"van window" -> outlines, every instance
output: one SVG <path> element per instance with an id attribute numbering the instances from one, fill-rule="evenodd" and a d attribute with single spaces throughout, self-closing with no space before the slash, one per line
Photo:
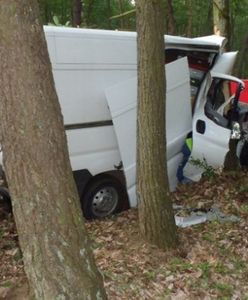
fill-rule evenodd
<path id="1" fill-rule="evenodd" d="M 205 112 L 206 116 L 219 125 L 223 127 L 229 128 L 230 124 L 229 119 L 230 119 L 231 107 L 231 95 L 229 89 L 228 81 L 222 80 L 223 79 L 214 78 L 212 82 L 209 90 L 207 96 L 207 101 L 205 107 Z"/>

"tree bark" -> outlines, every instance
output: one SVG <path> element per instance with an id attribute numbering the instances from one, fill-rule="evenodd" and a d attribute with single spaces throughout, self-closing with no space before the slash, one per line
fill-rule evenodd
<path id="1" fill-rule="evenodd" d="M 87 26 L 91 25 L 92 21 L 92 15 L 95 2 L 95 0 L 90 0 L 87 6 L 87 11 L 85 11 L 86 22 Z"/>
<path id="2" fill-rule="evenodd" d="M 164 20 L 161 5 L 161 1 L 154 1 L 138 0 L 136 3 L 137 7 L 138 59 L 138 104 L 137 137 L 137 192 L 140 230 L 145 239 L 163 249 L 170 247 L 175 247 L 177 240 L 175 223 L 168 186 L 166 155 L 165 120 L 165 81 L 164 58 L 164 42 L 163 31 L 164 27 L 163 20 Z"/>
<path id="3" fill-rule="evenodd" d="M 168 34 L 175 35 L 176 31 L 176 24 L 174 15 L 174 11 L 173 7 L 172 0 L 167 0 L 167 21 L 168 19 L 167 24 L 167 30 Z"/>
<path id="4" fill-rule="evenodd" d="M 112 21 L 111 19 L 112 15 L 112 11 L 111 0 L 107 0 L 107 5 L 108 19 L 108 29 L 112 29 Z"/>
<path id="5" fill-rule="evenodd" d="M 80 27 L 81 23 L 82 4 L 81 0 L 73 0 L 72 6 L 73 4 L 72 11 L 72 23 L 73 27 Z"/>
<path id="6" fill-rule="evenodd" d="M 213 15 L 214 29 L 214 33 L 225 37 L 230 41 L 230 13 L 229 0 L 213 0 Z M 228 46 L 225 47 L 228 48 Z"/>
<path id="7" fill-rule="evenodd" d="M 0 83 L 1 87 L 0 92 L 1 142 L 3 149 L 5 169 L 11 195 L 14 215 L 18 232 L 20 245 L 23 253 L 24 266 L 31 289 L 36 299 L 106 299 L 102 279 L 95 265 L 87 234 L 86 234 L 78 197 L 70 166 L 62 115 L 55 90 L 51 69 L 43 31 L 39 21 L 38 5 L 35 0 L 9 0 L 0 2 Z"/>
<path id="8" fill-rule="evenodd" d="M 122 0 L 117 1 L 119 2 L 120 15 L 121 14 L 123 14 L 124 13 L 123 2 Z M 120 20 L 120 24 L 121 28 L 120 29 L 124 30 L 125 28 L 125 18 L 121 17 Z"/>
<path id="9" fill-rule="evenodd" d="M 243 77 L 245 72 L 245 67 L 247 66 L 248 56 L 248 33 L 247 33 L 244 38 L 242 45 L 242 46 L 238 55 L 238 59 L 236 65 L 235 64 L 235 69 L 234 74 L 235 72 L 235 76 L 239 77 Z"/>
<path id="10" fill-rule="evenodd" d="M 203 29 L 204 28 L 202 36 L 203 35 L 208 35 L 212 34 L 212 28 L 211 24 L 213 24 L 213 5 L 210 0 L 210 2 L 208 4 L 208 8 L 207 12 L 208 10 L 206 21 L 204 23 Z"/>
<path id="11" fill-rule="evenodd" d="M 188 17 L 187 30 L 187 37 L 192 37 L 192 29 L 193 13 L 192 0 L 188 0 L 187 3 L 187 13 Z"/>

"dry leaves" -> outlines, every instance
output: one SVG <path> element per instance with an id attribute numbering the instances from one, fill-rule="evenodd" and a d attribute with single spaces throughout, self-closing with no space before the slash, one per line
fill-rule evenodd
<path id="1" fill-rule="evenodd" d="M 204 208 L 210 208 L 213 204 L 228 214 L 235 214 L 242 219 L 237 223 L 225 223 L 211 222 L 183 229 L 178 229 L 180 244 L 176 251 L 163 252 L 155 247 L 147 244 L 140 237 L 138 228 L 137 209 L 132 209 L 110 219 L 85 222 L 92 241 L 92 246 L 97 264 L 103 275 L 106 290 L 110 300 L 121 299 L 201 299 L 248 299 L 248 237 L 247 233 L 248 227 L 248 185 L 247 174 L 241 173 L 237 175 L 230 173 L 193 184 L 179 187 L 178 191 L 173 194 L 174 201 L 187 207 Z M 5 216 L 0 225 L 0 298 L 6 294 L 13 285 L 22 284 L 24 274 L 17 242 L 17 238 L 12 218 Z M 14 297 L 7 299 L 19 299 Z"/>

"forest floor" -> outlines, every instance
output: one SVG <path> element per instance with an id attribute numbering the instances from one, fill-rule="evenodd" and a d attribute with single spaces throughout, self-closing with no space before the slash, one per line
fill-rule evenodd
<path id="1" fill-rule="evenodd" d="M 228 215 L 236 215 L 241 219 L 237 222 L 227 222 L 213 221 L 185 228 L 178 228 L 179 242 L 177 250 L 164 252 L 144 242 L 139 233 L 137 209 L 131 209 L 108 219 L 85 222 L 91 239 L 96 262 L 104 278 L 105 287 L 110 300 L 121 299 L 175 299 L 238 299 L 243 300 L 248 299 L 248 188 L 247 173 L 229 173 L 202 179 L 199 183 L 182 186 L 173 194 L 174 203 L 181 204 L 186 207 L 210 209 L 213 205 Z M 2 206 L 0 213 L 0 299 L 28 299 L 28 291 L 26 278 L 24 273 L 21 253 L 18 246 L 18 239 L 12 215 L 5 212 Z"/>

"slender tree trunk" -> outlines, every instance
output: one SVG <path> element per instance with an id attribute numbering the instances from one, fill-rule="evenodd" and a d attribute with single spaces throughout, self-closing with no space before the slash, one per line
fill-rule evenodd
<path id="1" fill-rule="evenodd" d="M 245 67 L 247 67 L 248 55 L 248 32 L 244 38 L 240 52 L 238 56 L 238 60 L 235 67 L 235 75 L 238 77 L 243 77 L 243 75 L 245 72 Z"/>
<path id="2" fill-rule="evenodd" d="M 174 11 L 173 7 L 172 0 L 167 0 L 167 30 L 168 34 L 175 35 L 176 33 L 176 24 L 174 15 Z"/>
<path id="3" fill-rule="evenodd" d="M 78 196 L 72 175 L 62 117 L 55 89 L 43 31 L 39 22 L 38 5 L 35 0 L 9 0 L 0 2 L 0 87 L 1 143 L 3 147 L 4 162 L 7 178 L 12 199 L 13 209 L 23 256 L 25 270 L 35 299 L 106 299 L 101 276 L 96 268 L 85 229 Z"/>
<path id="4" fill-rule="evenodd" d="M 112 29 L 112 22 L 110 18 L 112 17 L 112 11 L 111 0 L 107 0 L 107 4 L 108 18 L 108 29 Z"/>
<path id="5" fill-rule="evenodd" d="M 124 12 L 123 4 L 122 0 L 119 0 L 120 15 L 121 14 L 125 13 Z M 121 17 L 120 20 L 121 29 L 124 29 L 125 27 L 125 18 Z"/>
<path id="6" fill-rule="evenodd" d="M 140 230 L 145 239 L 163 249 L 176 246 L 177 240 L 175 223 L 169 191 L 166 164 L 165 112 L 165 81 L 164 58 L 164 42 L 163 31 L 164 27 L 163 20 L 164 20 L 161 5 L 161 1 L 153 1 L 140 0 L 136 1 L 137 9 L 138 56 L 138 95 L 137 148 L 137 195 L 139 206 L 139 216 Z"/>
<path id="7" fill-rule="evenodd" d="M 73 0 L 72 7 L 73 5 L 72 10 L 72 23 L 73 27 L 80 27 L 81 23 L 82 4 L 81 0 Z"/>
<path id="8" fill-rule="evenodd" d="M 203 30 L 204 34 L 202 35 L 210 35 L 212 32 L 212 28 L 211 24 L 213 24 L 213 5 L 211 0 L 208 4 L 208 11 L 206 20 L 203 25 Z"/>
<path id="9" fill-rule="evenodd" d="M 214 29 L 214 33 L 222 36 L 227 37 L 228 41 L 230 41 L 230 11 L 229 0 L 213 0 L 213 15 Z M 228 48 L 228 47 L 229 46 L 225 47 Z"/>
<path id="10" fill-rule="evenodd" d="M 89 3 L 87 7 L 87 11 L 85 13 L 86 19 L 86 23 L 88 27 L 91 24 L 92 20 L 91 21 L 94 6 L 95 2 L 95 0 L 89 0 Z"/>
<path id="11" fill-rule="evenodd" d="M 192 37 L 192 29 L 193 13 L 192 0 L 188 0 L 187 3 L 187 12 L 188 18 L 187 31 L 187 35 L 188 37 Z"/>

